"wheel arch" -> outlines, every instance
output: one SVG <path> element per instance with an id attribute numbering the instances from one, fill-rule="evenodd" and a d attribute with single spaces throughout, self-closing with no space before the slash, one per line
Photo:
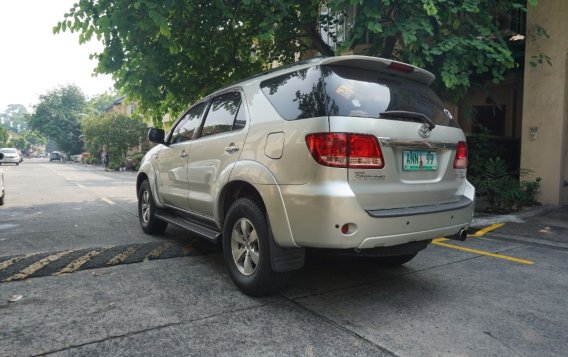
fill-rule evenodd
<path id="1" fill-rule="evenodd" d="M 257 162 L 245 160 L 237 162 L 231 171 L 230 176 L 226 183 L 219 191 L 216 201 L 215 215 L 221 229 L 222 227 L 228 210 L 233 202 L 242 197 L 253 197 L 262 205 L 270 223 L 274 241 L 281 247 L 286 248 L 296 248 L 300 247 L 294 241 L 288 216 L 280 188 L 271 172 L 263 165 Z"/>

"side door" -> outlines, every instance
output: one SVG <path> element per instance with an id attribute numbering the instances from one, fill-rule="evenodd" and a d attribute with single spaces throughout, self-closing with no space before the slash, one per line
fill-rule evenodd
<path id="1" fill-rule="evenodd" d="M 188 181 L 187 166 L 191 142 L 194 138 L 197 132 L 208 103 L 200 103 L 188 110 L 175 125 L 164 149 L 160 151 L 155 159 L 159 183 L 158 188 L 158 192 L 164 204 L 174 208 L 188 211 L 191 208 L 188 200 Z"/>
<path id="2" fill-rule="evenodd" d="M 192 141 L 192 149 L 188 159 L 188 172 L 189 200 L 192 211 L 197 214 L 207 217 L 213 217 L 213 210 L 216 191 L 222 187 L 223 182 L 219 182 L 219 176 L 234 162 L 238 160 L 245 141 L 247 129 L 246 122 L 246 106 L 242 98 L 242 94 L 237 91 L 232 91 L 213 98 L 207 114 L 205 117 L 199 137 Z"/>

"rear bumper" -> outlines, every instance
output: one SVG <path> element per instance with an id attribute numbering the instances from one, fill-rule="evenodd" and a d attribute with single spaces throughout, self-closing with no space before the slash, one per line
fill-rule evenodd
<path id="1" fill-rule="evenodd" d="M 282 186 L 282 194 L 289 219 L 294 242 L 299 246 L 304 247 L 342 249 L 368 249 L 378 247 L 391 246 L 456 234 L 459 230 L 469 228 L 473 216 L 475 189 L 466 181 L 466 188 L 463 195 L 455 204 L 437 205 L 426 208 L 368 211 L 362 209 L 348 185 L 337 184 L 333 189 L 324 188 L 320 191 L 312 185 Z M 342 233 L 341 226 L 349 224 L 349 230 L 346 234 Z"/>
<path id="2" fill-rule="evenodd" d="M 4 157 L 1 161 L 0 159 L 0 164 L 9 163 L 13 163 L 15 164 L 20 162 L 20 159 L 15 157 L 13 158 L 4 156 Z"/>

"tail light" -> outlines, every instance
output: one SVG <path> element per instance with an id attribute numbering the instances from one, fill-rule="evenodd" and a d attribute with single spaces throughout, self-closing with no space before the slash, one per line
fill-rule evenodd
<path id="1" fill-rule="evenodd" d="M 468 164 L 468 160 L 467 158 L 468 154 L 466 142 L 460 141 L 457 147 L 456 154 L 454 162 L 454 168 L 457 169 L 466 169 Z"/>
<path id="2" fill-rule="evenodd" d="M 403 63 L 397 62 L 391 62 L 391 64 L 387 66 L 388 69 L 400 72 L 406 73 L 410 73 L 414 72 L 414 67 L 411 66 Z"/>
<path id="3" fill-rule="evenodd" d="M 355 168 L 382 169 L 384 166 L 384 161 L 381 149 L 375 136 L 364 134 L 336 133 L 317 133 L 307 135 L 306 140 L 309 150 L 312 155 L 317 162 L 326 166 L 346 168 Z"/>

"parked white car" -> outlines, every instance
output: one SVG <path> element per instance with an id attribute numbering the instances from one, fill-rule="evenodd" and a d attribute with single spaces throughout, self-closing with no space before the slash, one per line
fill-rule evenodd
<path id="1" fill-rule="evenodd" d="M 0 161 L 0 165 L 9 163 L 13 164 L 18 165 L 23 161 L 23 158 L 20 152 L 15 148 L 0 148 L 0 153 L 2 153 L 3 157 Z"/>
<path id="2" fill-rule="evenodd" d="M 464 133 L 438 96 L 429 87 L 435 77 L 424 69 L 390 60 L 360 55 L 313 59 L 265 73 L 215 92 L 193 105 L 176 121 L 168 135 L 162 129 L 150 129 L 149 139 L 159 144 L 147 153 L 142 162 L 137 181 L 139 217 L 142 229 L 149 234 L 162 233 L 170 222 L 212 241 L 222 243 L 225 262 L 233 282 L 248 295 L 263 295 L 276 291 L 289 272 L 303 266 L 306 248 L 317 248 L 336 253 L 372 256 L 382 265 L 399 265 L 408 262 L 434 238 L 442 236 L 464 240 L 473 215 L 475 188 L 466 180 L 467 150 Z"/>

